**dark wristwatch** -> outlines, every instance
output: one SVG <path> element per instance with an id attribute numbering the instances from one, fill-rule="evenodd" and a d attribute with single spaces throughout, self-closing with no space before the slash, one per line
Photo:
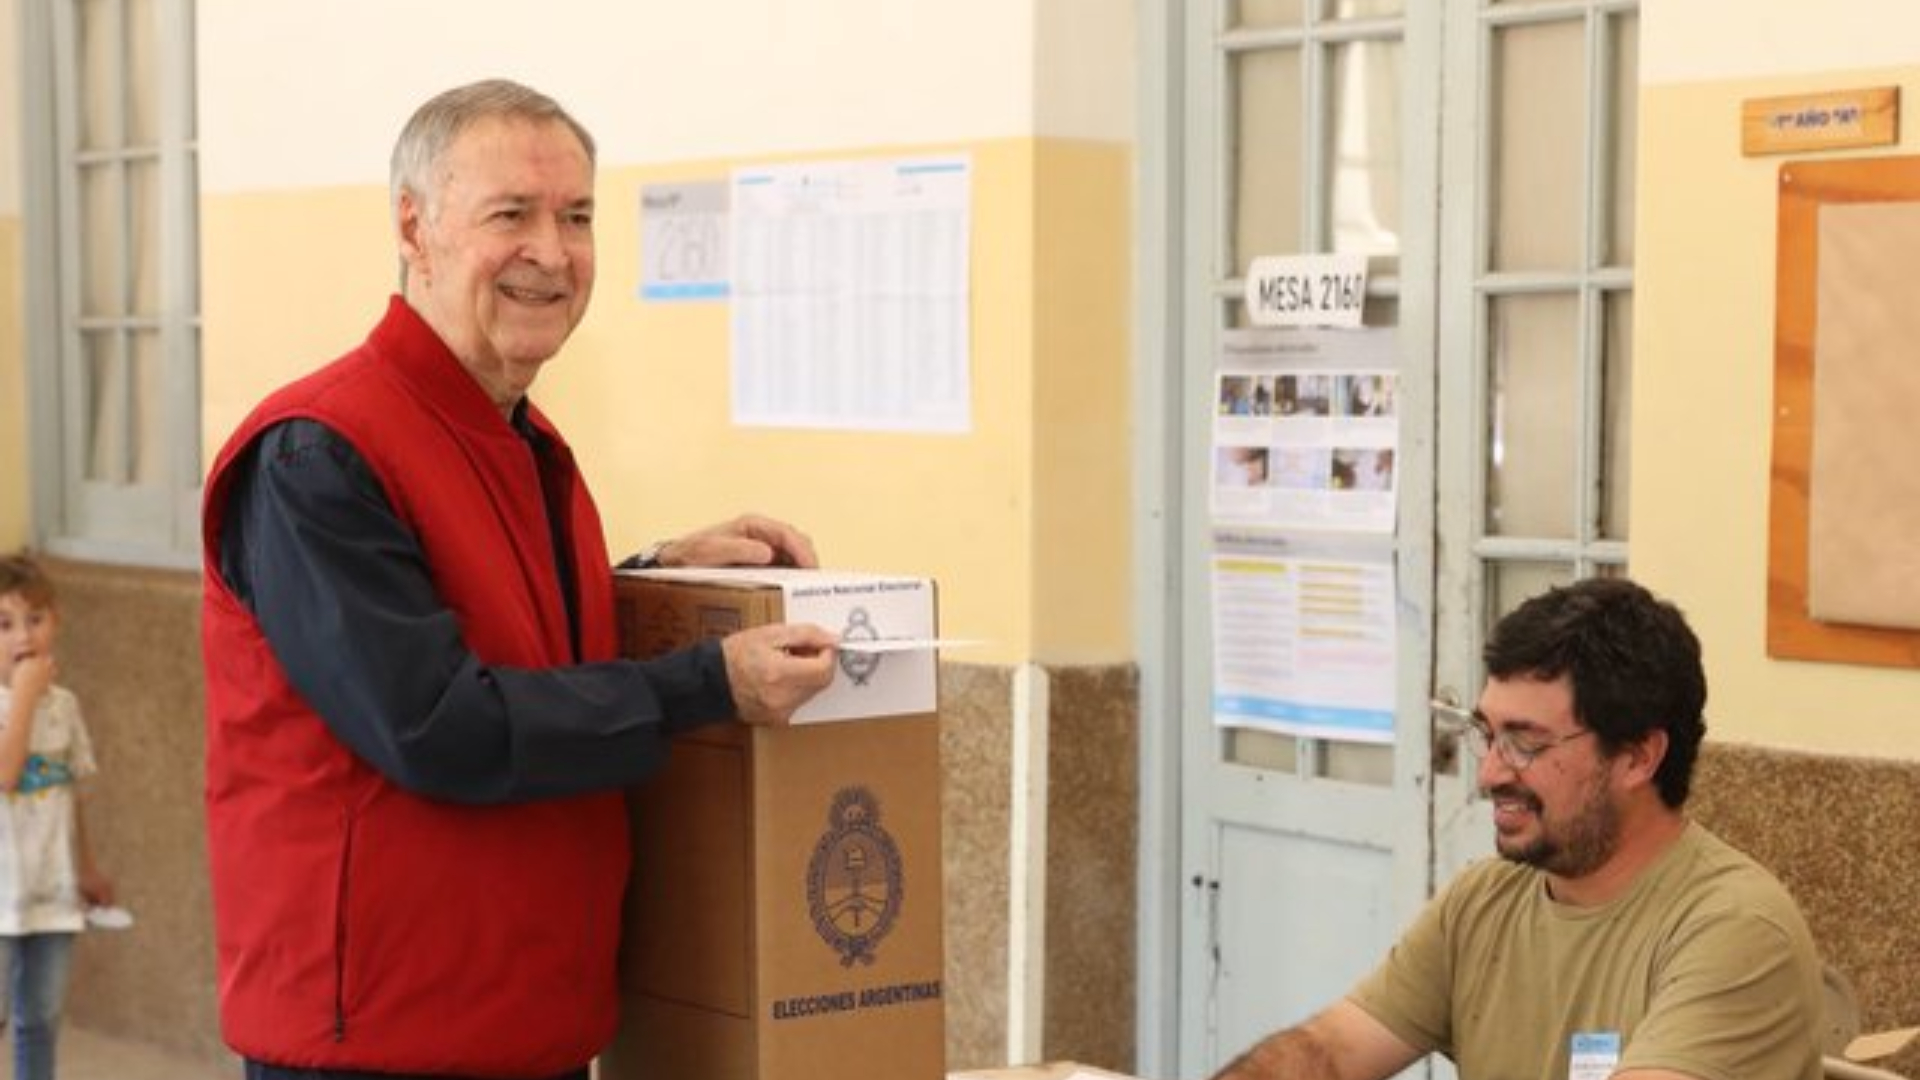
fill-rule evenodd
<path id="1" fill-rule="evenodd" d="M 661 566 L 659 557 L 666 545 L 667 541 L 660 541 L 649 545 L 636 554 L 629 557 L 618 564 L 618 569 L 635 570 L 655 569 Z"/>

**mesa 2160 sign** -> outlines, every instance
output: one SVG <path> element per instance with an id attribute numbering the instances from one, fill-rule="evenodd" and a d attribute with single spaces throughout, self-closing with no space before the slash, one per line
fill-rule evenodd
<path id="1" fill-rule="evenodd" d="M 1363 254 L 1329 254 L 1257 257 L 1252 261 L 1245 279 L 1245 302 L 1250 321 L 1256 326 L 1319 327 L 1357 328 L 1363 325 L 1362 317 L 1366 293 L 1367 259 Z"/>

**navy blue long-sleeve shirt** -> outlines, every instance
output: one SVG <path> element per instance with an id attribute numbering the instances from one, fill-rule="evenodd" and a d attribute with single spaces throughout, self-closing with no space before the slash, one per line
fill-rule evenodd
<path id="1" fill-rule="evenodd" d="M 428 797 L 482 805 L 627 787 L 651 774 L 665 757 L 668 736 L 735 712 L 717 640 L 648 661 L 614 660 L 535 670 L 485 665 L 467 648 L 455 615 L 438 597 L 418 540 L 390 506 L 372 469 L 349 443 L 318 421 L 290 420 L 266 430 L 240 465 L 221 527 L 219 565 L 224 581 L 254 614 L 290 682 L 341 741 L 395 784 Z M 539 438 L 517 409 L 514 428 L 530 440 Z M 564 594 L 571 596 L 570 568 L 556 566 Z"/>

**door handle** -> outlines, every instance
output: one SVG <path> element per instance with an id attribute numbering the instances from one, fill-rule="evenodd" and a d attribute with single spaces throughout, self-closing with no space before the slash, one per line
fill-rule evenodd
<path id="1" fill-rule="evenodd" d="M 1429 701 L 1431 725 L 1430 753 L 1432 768 L 1436 774 L 1464 774 L 1461 731 L 1472 722 L 1473 711 L 1459 704 L 1458 696 L 1449 686 L 1436 689 Z"/>

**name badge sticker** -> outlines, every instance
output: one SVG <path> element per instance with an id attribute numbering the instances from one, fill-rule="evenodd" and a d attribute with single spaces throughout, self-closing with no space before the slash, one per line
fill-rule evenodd
<path id="1" fill-rule="evenodd" d="M 1621 1049 L 1621 1038 L 1618 1032 L 1577 1032 L 1571 1036 L 1568 1080 L 1606 1080 L 1615 1070 L 1619 1062 Z"/>

